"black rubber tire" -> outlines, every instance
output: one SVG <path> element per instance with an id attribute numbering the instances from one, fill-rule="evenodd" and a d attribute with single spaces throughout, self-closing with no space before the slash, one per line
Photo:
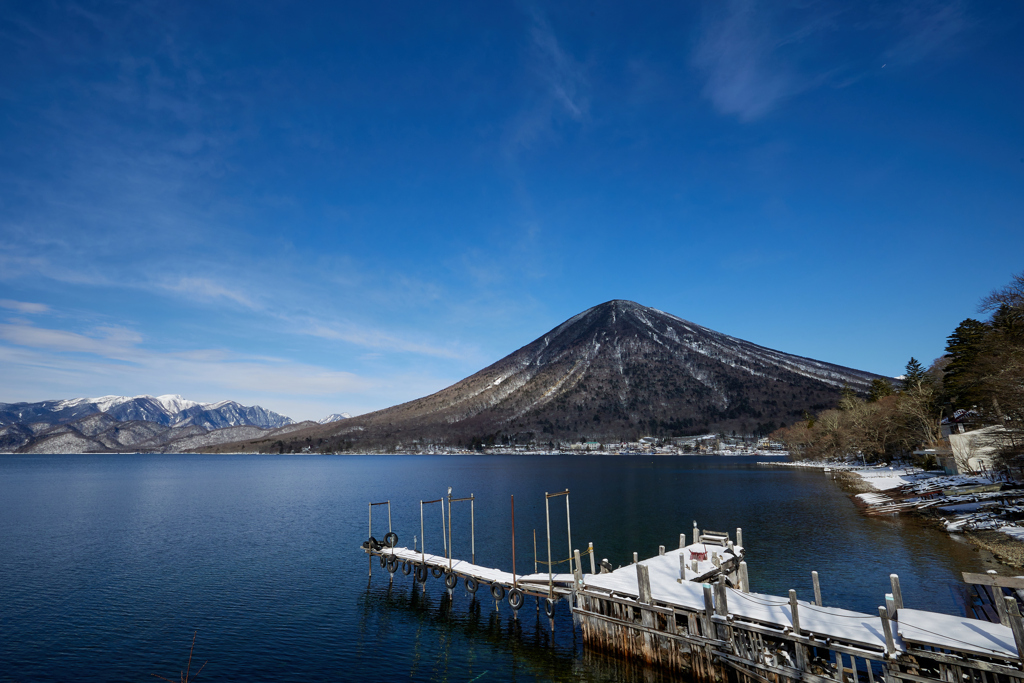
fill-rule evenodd
<path id="1" fill-rule="evenodd" d="M 424 564 L 417 564 L 415 570 L 415 580 L 422 584 L 426 583 L 429 574 L 428 567 Z"/>
<path id="2" fill-rule="evenodd" d="M 378 542 L 373 536 L 370 536 L 368 540 L 368 547 L 370 550 L 374 550 L 378 548 L 380 544 Z"/>
<path id="3" fill-rule="evenodd" d="M 435 578 L 440 578 L 444 574 L 444 570 L 439 567 L 432 567 L 431 572 Z"/>
<path id="4" fill-rule="evenodd" d="M 544 609 L 545 613 L 549 618 L 553 618 L 555 613 L 555 602 L 556 601 L 549 597 L 544 599 Z"/>
<path id="5" fill-rule="evenodd" d="M 478 582 L 475 578 L 471 576 L 467 576 L 465 579 L 465 587 L 467 591 L 471 594 L 475 594 L 479 586 Z"/>
<path id="6" fill-rule="evenodd" d="M 398 537 L 396 533 L 392 532 L 388 532 L 384 537 L 384 543 L 390 548 L 396 547 L 398 541 Z"/>
<path id="7" fill-rule="evenodd" d="M 394 574 L 398 570 L 399 564 L 398 558 L 393 557 L 388 558 L 386 569 L 389 573 Z"/>
<path id="8" fill-rule="evenodd" d="M 508 594 L 509 605 L 515 610 L 517 610 L 522 607 L 524 600 L 524 596 L 521 590 L 517 588 L 512 588 Z"/>
<path id="9" fill-rule="evenodd" d="M 387 562 L 388 559 L 386 555 L 382 554 L 379 556 L 379 560 L 381 568 L 386 568 Z"/>
<path id="10" fill-rule="evenodd" d="M 445 584 L 448 589 L 453 589 L 457 586 L 458 582 L 458 578 L 456 574 L 452 573 L 448 573 L 445 577 Z"/>
<path id="11" fill-rule="evenodd" d="M 498 584 L 491 584 L 490 590 L 493 598 L 497 601 L 501 601 L 505 595 L 505 589 L 502 585 Z"/>
<path id="12" fill-rule="evenodd" d="M 413 567 L 412 563 L 408 561 L 402 561 L 402 573 L 405 575 L 410 575 L 412 571 Z"/>

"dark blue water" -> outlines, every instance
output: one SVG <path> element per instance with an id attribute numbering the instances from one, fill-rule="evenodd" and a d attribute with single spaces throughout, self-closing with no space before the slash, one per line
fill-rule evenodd
<path id="1" fill-rule="evenodd" d="M 977 552 L 920 523 L 897 518 L 869 519 L 858 514 L 846 495 L 822 472 L 760 467 L 748 458 L 534 457 L 101 455 L 0 456 L 0 681 L 152 681 L 151 673 L 177 680 L 185 667 L 193 632 L 197 632 L 193 669 L 208 661 L 199 680 L 252 681 L 397 680 L 506 681 L 559 680 L 658 680 L 658 675 L 583 650 L 563 602 L 553 631 L 529 599 L 516 620 L 505 602 L 498 612 L 483 590 L 475 601 L 459 586 L 450 600 L 440 580 L 430 579 L 423 594 L 400 572 L 390 586 L 387 573 L 374 564 L 372 579 L 359 545 L 367 536 L 367 502 L 392 500 L 392 525 L 406 547 L 419 535 L 419 500 L 441 498 L 451 485 L 454 497 L 475 494 L 477 563 L 512 569 L 511 495 L 515 495 L 517 571 L 533 571 L 533 529 L 537 530 L 541 557 L 546 557 L 543 493 L 571 489 L 572 544 L 583 551 L 589 542 L 616 566 L 657 552 L 658 545 L 674 546 L 696 519 L 702 528 L 731 531 L 742 526 L 753 590 L 783 594 L 791 587 L 810 598 L 810 570 L 819 570 L 825 603 L 874 613 L 888 589 L 890 571 L 901 574 L 906 605 L 955 613 L 959 608 L 949 588 L 960 572 L 997 568 Z M 456 503 L 452 522 L 455 556 L 470 556 L 469 506 Z M 553 555 L 567 556 L 564 498 L 552 500 Z M 441 554 L 440 510 L 428 507 L 426 551 Z M 379 539 L 387 530 L 386 507 L 377 507 L 373 532 Z"/>

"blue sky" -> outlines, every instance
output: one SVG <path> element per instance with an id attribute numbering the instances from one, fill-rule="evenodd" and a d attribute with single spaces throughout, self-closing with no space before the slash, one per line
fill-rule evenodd
<path id="1" fill-rule="evenodd" d="M 302 419 L 377 409 L 433 392 L 503 357 L 580 311 L 613 298 L 630 299 L 764 346 L 883 374 L 898 375 L 911 355 L 927 363 L 942 353 L 945 338 L 985 295 L 1024 269 L 1024 8 L 1017 3 L 887 2 L 553 3 L 37 2 L 0 3 L 0 403 L 89 396 L 177 393 L 201 402 L 232 398 Z"/>

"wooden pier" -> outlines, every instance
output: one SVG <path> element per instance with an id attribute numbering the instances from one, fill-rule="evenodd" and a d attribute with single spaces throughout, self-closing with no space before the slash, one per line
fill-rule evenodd
<path id="1" fill-rule="evenodd" d="M 586 646 L 678 672 L 693 680 L 711 683 L 935 683 L 1024 683 L 1024 626 L 1016 599 L 995 592 L 999 623 L 905 608 L 897 575 L 890 575 L 892 590 L 874 615 L 822 605 L 816 572 L 812 574 L 814 600 L 800 600 L 792 589 L 786 597 L 751 593 L 743 554 L 742 533 L 700 532 L 694 524 L 692 540 L 680 533 L 678 548 L 660 548 L 657 555 L 614 570 L 605 562 L 597 566 L 591 546 L 588 574 L 577 549 L 570 554 L 568 574 L 552 572 L 549 520 L 547 573 L 516 574 L 451 558 L 446 537 L 442 556 L 371 539 L 362 545 L 373 565 L 375 560 L 394 577 L 399 572 L 425 584 L 428 574 L 443 580 L 450 591 L 462 580 L 470 594 L 486 584 L 496 605 L 506 598 L 514 611 L 522 607 L 524 595 L 534 595 L 551 617 L 559 600 L 567 599 Z M 992 585 L 1004 584 L 1003 580 L 978 578 Z M 396 541 L 389 524 L 389 541 Z"/>

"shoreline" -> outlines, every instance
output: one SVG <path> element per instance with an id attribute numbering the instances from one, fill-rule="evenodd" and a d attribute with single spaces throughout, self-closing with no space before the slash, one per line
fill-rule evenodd
<path id="1" fill-rule="evenodd" d="M 1016 516 L 1018 503 L 1024 502 L 1024 490 L 989 475 L 947 475 L 911 467 L 853 467 L 842 464 L 800 462 L 783 465 L 833 471 L 833 477 L 865 515 L 908 514 L 933 524 L 940 530 L 968 541 L 981 550 L 990 554 L 1004 564 L 1018 568 L 1024 567 L 1024 525 L 1024 520 L 1009 519 L 1008 514 Z"/>

